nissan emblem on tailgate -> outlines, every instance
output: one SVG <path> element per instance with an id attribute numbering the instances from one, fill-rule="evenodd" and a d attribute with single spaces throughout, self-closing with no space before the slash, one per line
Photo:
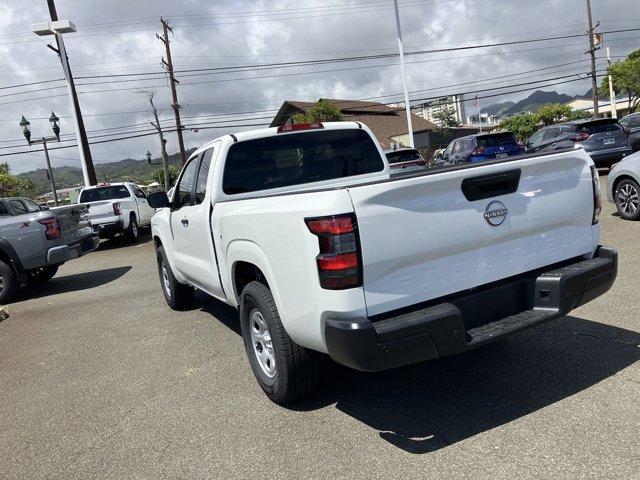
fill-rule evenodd
<path id="1" fill-rule="evenodd" d="M 487 222 L 492 226 L 498 226 L 502 224 L 506 218 L 508 211 L 504 204 L 498 201 L 491 201 L 487 206 L 484 213 L 484 217 Z"/>

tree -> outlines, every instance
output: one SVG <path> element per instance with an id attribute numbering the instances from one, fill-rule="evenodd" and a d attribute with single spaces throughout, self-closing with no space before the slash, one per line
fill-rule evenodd
<path id="1" fill-rule="evenodd" d="M 32 179 L 24 177 L 17 177 L 11 174 L 9 164 L 5 162 L 0 163 L 0 197 L 31 197 L 35 194 L 36 186 Z"/>
<path id="2" fill-rule="evenodd" d="M 498 125 L 498 129 L 506 131 L 511 131 L 519 141 L 524 141 L 537 131 L 540 126 L 540 122 L 535 114 L 521 113 L 508 118 L 504 120 Z"/>
<path id="3" fill-rule="evenodd" d="M 456 119 L 455 109 L 449 106 L 445 106 L 445 107 L 433 114 L 434 122 L 441 128 L 446 129 L 458 127 L 460 126 L 460 122 Z"/>
<path id="4" fill-rule="evenodd" d="M 168 180 L 167 184 L 169 187 L 169 189 L 174 185 L 177 180 L 179 173 L 174 165 L 171 165 L 167 167 L 168 173 Z M 164 180 L 164 170 L 154 171 L 151 177 L 153 181 L 160 183 L 161 185 L 165 185 Z"/>
<path id="5" fill-rule="evenodd" d="M 640 105 L 640 48 L 627 55 L 629 56 L 623 61 L 617 62 L 609 66 L 608 71 L 609 75 L 611 75 L 615 94 L 624 93 L 628 98 L 628 108 L 630 113 L 635 111 Z M 601 95 L 609 95 L 609 81 L 607 76 L 602 81 L 599 91 Z"/>
<path id="6" fill-rule="evenodd" d="M 557 103 L 543 105 L 535 112 L 535 116 L 542 125 L 547 126 L 561 121 L 574 120 L 591 117 L 591 113 L 586 111 L 577 110 L 573 110 L 569 105 Z"/>
<path id="7" fill-rule="evenodd" d="M 306 113 L 298 113 L 293 116 L 294 123 L 313 123 L 327 121 L 343 121 L 343 116 L 339 108 L 335 105 L 323 99 L 321 99 L 313 105 Z"/>

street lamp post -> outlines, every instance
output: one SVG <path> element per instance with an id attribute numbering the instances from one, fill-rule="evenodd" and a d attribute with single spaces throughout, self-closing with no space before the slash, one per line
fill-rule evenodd
<path id="1" fill-rule="evenodd" d="M 47 142 L 49 141 L 60 142 L 60 126 L 58 125 L 59 119 L 52 110 L 52 112 L 49 121 L 52 125 L 52 129 L 55 136 L 49 137 L 44 137 L 32 141 L 31 138 L 30 123 L 23 115 L 19 124 L 27 141 L 29 146 L 36 144 L 42 144 L 46 162 L 48 174 L 52 190 L 55 207 L 59 206 L 59 204 L 56 187 L 48 153 Z"/>
<path id="2" fill-rule="evenodd" d="M 58 20 L 53 0 L 48 0 L 49 8 L 52 18 L 52 22 L 47 22 L 32 24 L 32 31 L 39 36 L 55 35 L 57 48 L 47 45 L 59 55 L 67 85 L 75 125 L 79 154 L 85 186 L 95 185 L 97 180 L 82 116 L 73 77 L 71 71 L 64 43 L 62 34 L 77 31 L 75 26 L 70 20 Z"/>

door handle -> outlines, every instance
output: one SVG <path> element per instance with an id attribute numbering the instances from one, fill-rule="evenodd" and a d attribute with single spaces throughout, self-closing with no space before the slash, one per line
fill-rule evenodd
<path id="1" fill-rule="evenodd" d="M 188 219 L 184 218 L 181 221 L 181 222 L 184 226 L 188 226 L 189 224 L 189 223 Z"/>

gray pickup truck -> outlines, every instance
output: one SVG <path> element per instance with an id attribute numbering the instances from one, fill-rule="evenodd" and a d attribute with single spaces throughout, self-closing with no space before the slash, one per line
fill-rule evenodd
<path id="1" fill-rule="evenodd" d="M 60 265 L 69 260 L 79 257 L 96 249 L 99 241 L 98 237 L 94 232 L 89 219 L 89 211 L 87 205 L 73 205 L 55 208 L 50 210 L 26 198 L 0 198 L 0 305 L 12 300 L 22 284 L 44 283 L 55 275 Z"/>

